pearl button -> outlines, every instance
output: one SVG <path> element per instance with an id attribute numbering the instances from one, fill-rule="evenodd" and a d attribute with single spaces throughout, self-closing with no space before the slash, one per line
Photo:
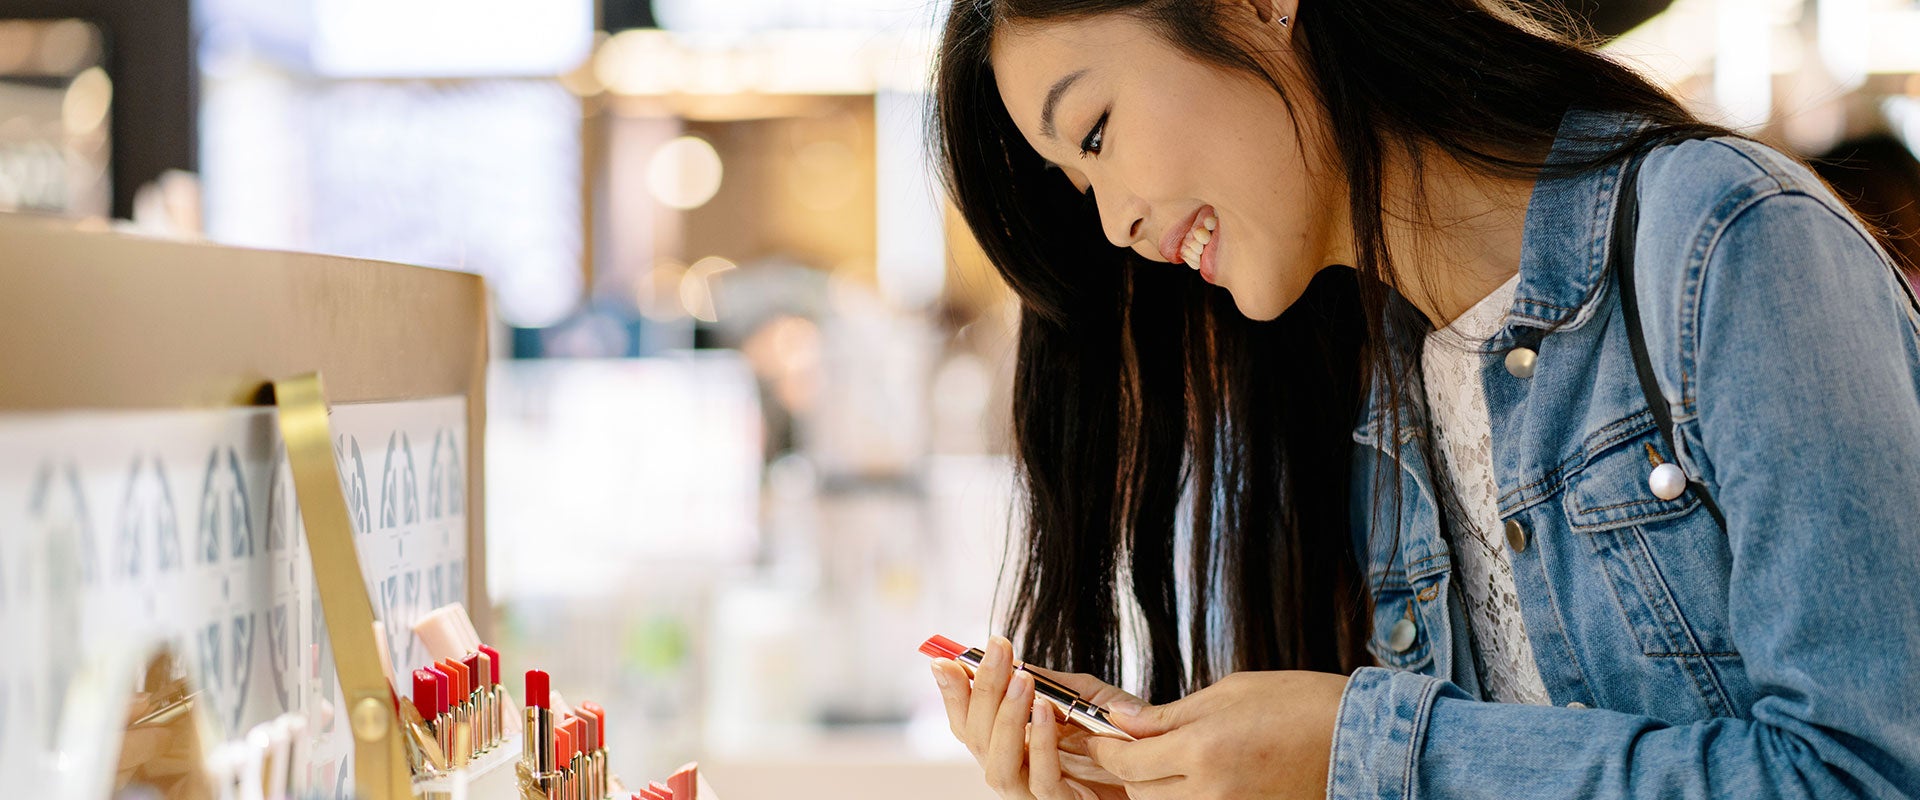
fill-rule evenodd
<path id="1" fill-rule="evenodd" d="M 1394 652 L 1399 653 L 1404 652 L 1411 648 L 1416 638 L 1417 628 L 1414 622 L 1410 619 L 1403 618 L 1396 622 L 1390 630 L 1387 642 L 1388 648 Z"/>
<path id="2" fill-rule="evenodd" d="M 1528 537 L 1524 526 L 1516 519 L 1508 519 L 1505 524 L 1505 535 L 1510 548 L 1516 552 L 1524 551 L 1528 545 Z"/>
<path id="3" fill-rule="evenodd" d="M 1648 478 L 1648 485 L 1655 496 L 1662 500 L 1673 500 L 1684 494 L 1688 481 L 1685 472 L 1675 464 L 1669 462 L 1660 464 L 1653 469 Z"/>
<path id="4" fill-rule="evenodd" d="M 1572 709 L 1585 709 L 1589 707 L 1586 704 L 1576 701 L 1566 703 L 1566 707 Z"/>
<path id="5" fill-rule="evenodd" d="M 1525 379 L 1531 378 L 1534 374 L 1537 360 L 1537 354 L 1534 350 L 1523 347 L 1517 347 L 1507 352 L 1505 359 L 1505 366 L 1508 372 L 1516 378 Z"/>

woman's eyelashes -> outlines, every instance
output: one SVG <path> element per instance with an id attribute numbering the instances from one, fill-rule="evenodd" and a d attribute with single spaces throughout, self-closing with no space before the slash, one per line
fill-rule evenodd
<path id="1" fill-rule="evenodd" d="M 1111 111 L 1105 111 L 1098 119 L 1083 139 L 1080 148 L 1082 157 L 1098 155 L 1102 150 L 1104 142 L 1104 132 Z"/>

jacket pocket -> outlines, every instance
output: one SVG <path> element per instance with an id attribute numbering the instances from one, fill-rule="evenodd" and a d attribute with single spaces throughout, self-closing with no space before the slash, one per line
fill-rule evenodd
<path id="1" fill-rule="evenodd" d="M 1655 467 L 1674 459 L 1650 413 L 1643 413 L 1609 426 L 1588 443 L 1588 456 L 1579 470 L 1569 478 L 1565 506 L 1569 523 L 1576 532 L 1596 532 L 1631 525 L 1643 525 L 1686 516 L 1702 504 L 1691 489 L 1670 501 L 1654 496 L 1648 480 Z"/>
<path id="2" fill-rule="evenodd" d="M 1564 504 L 1569 522 L 1585 541 L 1625 623 L 1645 657 L 1691 659 L 1738 657 L 1732 648 L 1725 607 L 1726 539 L 1692 490 L 1670 501 L 1654 496 L 1646 480 L 1653 467 L 1673 457 L 1649 414 L 1625 419 L 1624 432 L 1591 453 L 1584 466 L 1569 479 Z M 1645 425 L 1631 424 L 1634 419 L 1646 419 Z M 1710 675 L 1703 683 L 1716 683 Z"/>
<path id="3" fill-rule="evenodd" d="M 1443 556 L 1437 566 L 1427 565 L 1412 576 L 1398 570 L 1374 574 L 1369 582 L 1373 589 L 1373 629 L 1366 646 L 1381 666 L 1399 670 L 1431 674 L 1434 659 L 1435 633 L 1444 629 L 1437 627 L 1446 613 L 1442 596 L 1448 566 Z"/>

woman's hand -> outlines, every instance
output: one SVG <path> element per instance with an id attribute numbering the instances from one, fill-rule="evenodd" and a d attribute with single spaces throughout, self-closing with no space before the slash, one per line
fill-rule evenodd
<path id="1" fill-rule="evenodd" d="M 937 659 L 931 667 L 942 694 L 951 729 L 983 767 L 988 785 L 1008 800 L 1124 800 L 1126 795 L 1117 778 L 1094 765 L 1088 754 L 1088 741 L 1094 737 L 1079 728 L 1056 721 L 1051 705 L 1035 697 L 1031 678 L 1012 669 L 1011 645 L 1005 638 L 993 637 L 985 649 L 985 658 L 970 683 L 964 668 L 952 660 Z M 1090 701 L 1103 706 L 1137 711 L 1143 706 L 1137 698 L 1087 675 L 1029 669 L 1074 690 Z"/>
<path id="2" fill-rule="evenodd" d="M 1114 722 L 1140 739 L 1134 743 L 1099 736 L 1089 743 L 1092 761 L 1122 779 L 1132 800 L 1239 798 L 1325 798 L 1327 791 L 1329 760 L 1339 703 L 1347 680 L 1345 676 L 1303 671 L 1237 673 L 1173 703 L 1145 708 L 1136 714 L 1115 713 Z"/>

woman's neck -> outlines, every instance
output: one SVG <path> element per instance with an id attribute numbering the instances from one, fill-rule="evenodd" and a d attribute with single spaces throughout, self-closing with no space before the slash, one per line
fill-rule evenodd
<path id="1" fill-rule="evenodd" d="M 1430 152 L 1417 175 L 1406 158 L 1388 160 L 1382 187 L 1382 223 L 1397 288 L 1437 329 L 1444 327 L 1515 275 L 1519 270 L 1527 209 L 1534 183 L 1531 179 L 1495 178 L 1476 173 L 1448 157 Z"/>

